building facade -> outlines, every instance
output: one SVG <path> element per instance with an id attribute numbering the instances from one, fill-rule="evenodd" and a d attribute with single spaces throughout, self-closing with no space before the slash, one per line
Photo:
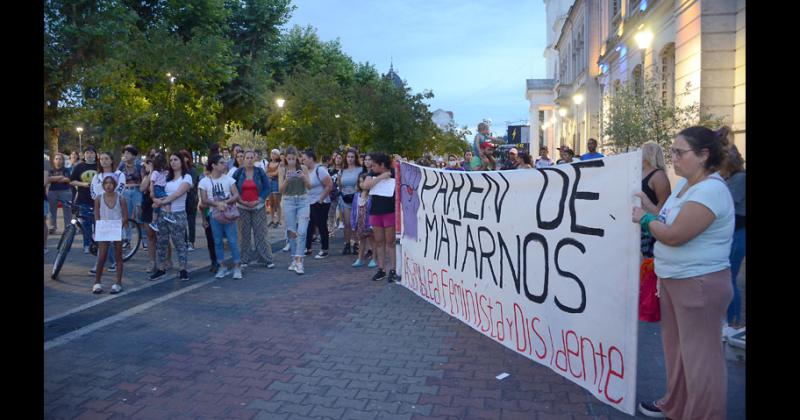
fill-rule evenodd
<path id="1" fill-rule="evenodd" d="M 532 135 L 538 133 L 542 143 L 550 146 L 567 145 L 578 153 L 584 152 L 587 138 L 598 138 L 602 151 L 609 141 L 603 132 L 604 104 L 621 84 L 641 81 L 649 74 L 656 78 L 660 86 L 663 101 L 681 106 L 697 103 L 706 111 L 725 120 L 733 128 L 736 146 L 746 156 L 746 77 L 746 0 L 575 0 L 561 20 L 550 12 L 564 6 L 562 2 L 546 0 L 548 19 L 548 47 L 545 54 L 549 79 L 527 80 L 527 96 L 530 102 Z M 561 23 L 558 35 L 551 44 L 554 23 Z M 547 101 L 548 80 L 552 83 L 551 102 Z"/>

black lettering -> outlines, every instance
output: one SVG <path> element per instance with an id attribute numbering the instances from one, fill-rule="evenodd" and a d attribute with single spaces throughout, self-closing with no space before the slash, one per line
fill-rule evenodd
<path id="1" fill-rule="evenodd" d="M 441 224 L 440 235 L 437 249 L 434 257 L 438 260 L 441 254 L 441 248 L 443 243 L 448 243 L 446 248 L 448 253 L 447 265 L 449 265 L 451 257 L 449 235 L 445 224 L 445 220 L 444 216 L 440 216 L 441 220 Z"/>
<path id="2" fill-rule="evenodd" d="M 436 202 L 439 196 L 441 195 L 443 200 L 443 214 L 448 215 L 449 207 L 447 201 L 447 195 L 448 183 L 446 177 L 444 173 L 435 173 L 438 178 L 438 185 L 440 186 L 435 195 L 430 207 L 435 208 Z"/>
<path id="3" fill-rule="evenodd" d="M 471 251 L 473 254 L 474 260 L 475 276 L 478 277 L 477 248 L 476 250 L 474 239 L 472 234 L 470 225 L 468 223 L 466 234 L 466 247 L 464 259 L 462 265 L 461 271 L 464 272 L 467 256 Z"/>
<path id="4" fill-rule="evenodd" d="M 495 253 L 496 249 L 496 245 L 494 241 L 494 237 L 489 229 L 482 226 L 478 228 L 479 245 L 481 249 L 480 268 L 480 278 L 483 278 L 483 273 L 484 259 L 488 262 L 489 269 L 492 275 L 495 285 L 498 285 L 498 280 L 494 272 L 491 259 L 490 259 Z M 486 233 L 490 237 L 488 242 L 492 244 L 491 252 L 484 252 L 484 246 L 487 242 L 481 239 L 481 234 L 482 232 Z"/>
<path id="5" fill-rule="evenodd" d="M 557 228 L 561 223 L 563 219 L 565 204 L 568 193 L 568 187 L 569 179 L 566 173 L 559 169 L 555 168 L 544 168 L 540 169 L 537 169 L 542 175 L 544 179 L 544 184 L 540 193 L 537 205 L 537 210 L 536 214 L 538 227 L 544 230 L 552 230 Z M 557 173 L 562 177 L 563 183 L 561 197 L 558 202 L 558 213 L 555 219 L 551 221 L 543 221 L 541 216 L 542 212 L 541 205 L 549 183 L 548 177 L 545 171 L 552 171 Z"/>
<path id="6" fill-rule="evenodd" d="M 469 191 L 464 202 L 464 213 L 463 218 L 469 218 L 477 220 L 479 219 L 478 215 L 470 212 L 468 209 L 469 200 L 472 193 L 481 193 L 485 190 L 479 187 L 475 187 L 474 181 L 471 175 L 467 175 L 467 179 L 469 180 L 470 186 Z"/>
<path id="7" fill-rule="evenodd" d="M 438 241 L 439 234 L 438 229 L 438 225 L 435 218 L 436 217 L 434 214 L 433 219 L 429 219 L 426 212 L 425 217 L 426 236 L 425 243 L 424 257 L 427 257 L 428 246 L 429 240 L 429 233 L 435 229 L 435 233 L 434 244 Z"/>
<path id="8" fill-rule="evenodd" d="M 423 210 L 427 209 L 426 208 L 425 197 L 425 193 L 427 190 L 431 190 L 437 187 L 439 178 L 435 175 L 436 181 L 432 185 L 427 184 L 428 178 L 428 171 L 423 168 L 420 168 L 424 178 L 422 183 L 422 187 L 420 191 L 420 201 L 422 205 Z"/>
<path id="9" fill-rule="evenodd" d="M 570 200 L 571 232 L 603 237 L 605 233 L 603 229 L 589 227 L 578 225 L 575 206 L 575 200 L 599 200 L 599 194 L 595 192 L 591 192 L 577 191 L 581 175 L 581 168 L 604 167 L 604 160 L 589 160 L 579 162 L 572 165 L 576 174 L 573 186 L 572 193 Z"/>
<path id="10" fill-rule="evenodd" d="M 565 271 L 560 268 L 559 261 L 560 250 L 567 245 L 571 245 L 579 249 L 583 255 L 585 252 L 585 246 L 573 238 L 563 238 L 557 245 L 555 251 L 555 265 L 559 274 L 564 277 L 573 279 L 578 285 L 580 289 L 581 295 L 580 303 L 576 309 L 562 304 L 557 296 L 555 296 L 555 302 L 558 307 L 565 312 L 570 313 L 581 313 L 585 310 L 586 304 L 586 292 L 585 287 L 580 279 L 572 273 Z"/>
<path id="11" fill-rule="evenodd" d="M 458 238 L 459 236 L 457 231 L 456 226 L 461 226 L 461 222 L 459 220 L 455 220 L 448 218 L 447 222 L 452 225 L 453 231 L 453 241 L 455 245 L 454 255 L 452 267 L 457 269 L 457 257 L 459 254 L 459 245 Z M 448 262 L 450 260 L 448 256 Z"/>
<path id="12" fill-rule="evenodd" d="M 548 285 L 548 274 L 549 270 L 548 255 L 548 248 L 546 239 L 543 235 L 536 233 L 529 233 L 525 238 L 523 242 L 523 272 L 524 292 L 527 298 L 533 302 L 542 304 L 547 297 Z M 529 260 L 527 254 L 528 244 L 535 241 L 540 243 L 543 247 L 544 263 L 544 275 L 543 290 L 541 295 L 535 295 L 531 293 L 528 284 L 528 280 L 527 276 L 528 272 L 527 268 Z"/>
<path id="13" fill-rule="evenodd" d="M 516 234 L 517 254 L 517 259 L 516 270 L 511 258 L 508 248 L 500 232 L 498 232 L 497 235 L 500 251 L 500 280 L 499 287 L 503 289 L 504 267 L 504 260 L 503 255 L 505 255 L 505 259 L 510 267 L 510 271 L 518 294 L 520 293 L 520 277 L 519 271 L 522 267 L 520 263 L 521 254 L 520 243 L 520 236 Z"/>
<path id="14" fill-rule="evenodd" d="M 457 186 L 453 172 L 451 172 L 450 177 L 452 182 L 452 186 L 451 191 L 448 198 L 449 203 L 452 204 L 453 202 L 453 194 L 456 194 L 456 203 L 458 211 L 458 215 L 459 219 L 462 218 L 461 197 L 461 192 L 466 183 L 463 173 L 458 175 L 461 180 L 461 184 Z"/>
<path id="15" fill-rule="evenodd" d="M 482 174 L 483 178 L 486 179 L 488 187 L 481 204 L 481 211 L 480 220 L 484 220 L 485 214 L 485 203 L 492 191 L 492 184 L 495 183 L 499 190 L 499 184 L 486 174 Z"/>

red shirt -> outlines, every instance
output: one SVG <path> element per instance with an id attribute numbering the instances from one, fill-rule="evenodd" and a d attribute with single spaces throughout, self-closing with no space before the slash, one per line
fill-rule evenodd
<path id="1" fill-rule="evenodd" d="M 243 201 L 247 202 L 254 201 L 258 201 L 259 197 L 257 187 L 255 181 L 251 179 L 252 180 L 246 180 L 243 182 L 241 196 Z"/>

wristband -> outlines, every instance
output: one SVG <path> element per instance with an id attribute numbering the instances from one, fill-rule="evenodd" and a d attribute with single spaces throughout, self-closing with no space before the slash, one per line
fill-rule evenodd
<path id="1" fill-rule="evenodd" d="M 640 218 L 639 223 L 641 227 L 643 232 L 647 234 L 652 236 L 649 229 L 649 224 L 653 221 L 657 220 L 658 218 L 657 216 L 650 213 L 646 213 Z"/>

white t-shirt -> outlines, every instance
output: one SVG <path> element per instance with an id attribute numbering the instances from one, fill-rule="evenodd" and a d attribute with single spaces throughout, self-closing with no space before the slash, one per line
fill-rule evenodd
<path id="1" fill-rule="evenodd" d="M 220 178 L 214 179 L 210 176 L 203 178 L 200 182 L 198 186 L 199 189 L 206 191 L 209 200 L 215 201 L 228 200 L 231 196 L 231 186 L 237 183 L 229 174 L 223 174 Z"/>
<path id="2" fill-rule="evenodd" d="M 190 187 L 193 185 L 191 175 L 185 174 L 179 179 L 174 179 L 166 183 L 165 187 L 165 191 L 168 197 L 169 196 L 176 192 L 179 188 L 182 183 L 187 183 Z M 180 212 L 186 210 L 186 200 L 188 193 L 188 189 L 187 192 L 180 196 L 169 204 L 171 207 L 171 212 Z"/>
<path id="3" fill-rule="evenodd" d="M 328 170 L 319 163 L 315 168 L 309 171 L 309 178 L 311 187 L 308 192 L 309 198 L 313 203 L 317 203 L 325 187 L 323 181 L 326 178 L 331 179 Z M 330 197 L 326 196 L 322 203 L 330 203 Z"/>
<path id="4" fill-rule="evenodd" d="M 234 166 L 230 168 L 227 174 L 228 176 L 233 177 L 234 173 L 240 168 Z"/>
<path id="5" fill-rule="evenodd" d="M 90 194 L 93 200 L 104 193 L 102 182 L 106 177 L 110 176 L 114 177 L 117 181 L 117 186 L 115 190 L 117 192 L 121 195 L 124 190 L 125 186 L 126 178 L 124 173 L 119 171 L 110 172 L 100 173 L 96 174 L 93 178 L 90 185 Z"/>
<path id="6" fill-rule="evenodd" d="M 680 279 L 714 273 L 730 267 L 729 259 L 735 222 L 735 213 L 733 200 L 725 182 L 717 172 L 705 180 L 689 188 L 680 199 L 678 194 L 687 183 L 687 179 L 681 179 L 665 203 L 659 215 L 659 220 L 671 225 L 677 217 L 683 205 L 690 201 L 698 203 L 708 208 L 715 215 L 715 219 L 709 227 L 699 235 L 681 246 L 673 247 L 657 241 L 654 248 L 655 262 L 655 272 L 659 278 L 667 278 Z"/>

